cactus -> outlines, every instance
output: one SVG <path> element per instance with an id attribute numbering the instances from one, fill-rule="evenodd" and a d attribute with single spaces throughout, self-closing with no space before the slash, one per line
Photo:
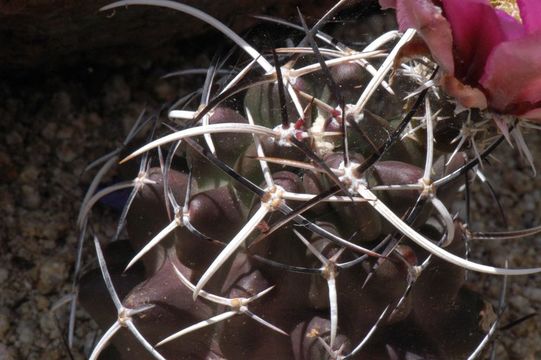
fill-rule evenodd
<path id="1" fill-rule="evenodd" d="M 110 242 L 93 235 L 99 267 L 82 275 L 77 262 L 74 288 L 81 304 L 105 331 L 90 356 L 129 359 L 461 359 L 478 356 L 493 336 L 503 307 L 506 276 L 536 273 L 541 269 L 518 269 L 481 264 L 467 257 L 469 242 L 487 236 L 470 231 L 465 220 L 453 216 L 450 206 L 464 195 L 486 157 L 508 136 L 484 118 L 485 112 L 473 109 L 455 114 L 455 102 L 438 85 L 439 70 L 434 59 L 407 55 L 418 41 L 414 30 L 384 32 L 362 49 L 352 49 L 319 30 L 320 23 L 309 29 L 299 11 L 299 24 L 270 19 L 297 32 L 303 40 L 296 46 L 258 50 L 213 18 L 188 5 L 164 0 L 125 0 L 104 7 L 104 11 L 127 5 L 155 5 L 188 13 L 216 27 L 248 55 L 235 70 L 217 72 L 226 65 L 217 59 L 208 70 L 196 110 L 184 98 L 172 106 L 165 120 L 143 114 L 121 147 L 92 166 L 101 165 L 83 203 L 78 221 L 81 232 L 80 260 L 84 240 L 88 237 L 93 205 L 120 189 L 132 189 L 124 201 L 115 237 Z M 495 310 L 484 298 L 466 285 L 467 271 L 503 276 L 501 306 Z M 120 160 L 122 167 L 139 160 L 138 176 L 96 192 L 102 177 Z M 489 236 L 500 238 L 532 235 L 540 230 L 535 228 L 515 233 L 494 233 Z M 147 144 L 129 153 L 132 142 L 146 132 Z M 507 131 L 520 134 L 520 125 L 510 126 Z"/>

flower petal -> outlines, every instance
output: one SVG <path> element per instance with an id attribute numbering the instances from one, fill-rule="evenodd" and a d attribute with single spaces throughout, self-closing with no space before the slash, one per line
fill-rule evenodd
<path id="1" fill-rule="evenodd" d="M 476 108 L 483 109 L 487 108 L 487 100 L 485 96 L 481 90 L 477 88 L 461 83 L 456 77 L 449 75 L 441 77 L 440 84 L 446 93 L 450 96 L 454 98 L 463 106 L 467 108 Z"/>
<path id="2" fill-rule="evenodd" d="M 469 85 L 475 85 L 483 73 L 485 63 L 493 48 L 502 42 L 516 37 L 515 30 L 519 29 L 511 24 L 516 21 L 501 11 L 497 11 L 489 4 L 488 0 L 444 0 L 443 4 L 445 16 L 451 25 L 455 52 L 456 77 L 462 82 Z"/>
<path id="3" fill-rule="evenodd" d="M 527 112 L 523 114 L 521 114 L 521 117 L 527 120 L 529 120 L 533 122 L 541 123 L 541 107 Z"/>
<path id="4" fill-rule="evenodd" d="M 496 47 L 488 59 L 485 70 L 480 82 L 488 94 L 490 108 L 500 111 L 519 115 L 539 107 L 541 103 L 541 33 L 536 33 L 517 40 L 503 43 Z"/>
<path id="5" fill-rule="evenodd" d="M 382 10 L 385 10 L 391 8 L 395 9 L 396 7 L 396 0 L 379 0 L 379 3 Z"/>
<path id="6" fill-rule="evenodd" d="M 434 59 L 442 68 L 445 73 L 454 74 L 454 64 L 452 52 L 452 38 L 451 29 L 446 19 L 442 16 L 440 8 L 436 6 L 429 0 L 396 0 L 397 18 L 401 31 L 411 28 L 416 29 L 427 45 Z M 391 3 L 388 1 L 382 1 L 385 3 Z"/>
<path id="7" fill-rule="evenodd" d="M 500 23 L 500 27 L 506 35 L 506 40 L 514 40 L 522 37 L 527 34 L 523 25 L 512 16 L 504 11 L 503 10 L 495 9 L 498 19 Z"/>
<path id="8" fill-rule="evenodd" d="M 520 14 L 525 28 L 528 33 L 541 32 L 541 1 L 537 0 L 516 0 L 520 10 Z"/>

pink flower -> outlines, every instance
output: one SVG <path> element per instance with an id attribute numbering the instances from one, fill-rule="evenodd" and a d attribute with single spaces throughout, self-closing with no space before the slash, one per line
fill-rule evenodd
<path id="1" fill-rule="evenodd" d="M 501 114 L 517 115 L 524 118 L 541 122 L 541 0 L 517 0 L 522 23 L 510 15 L 491 6 L 487 0 L 379 0 L 383 8 L 395 8 L 400 29 L 415 28 L 424 41 L 433 58 L 440 66 L 443 72 L 441 84 L 445 91 L 464 106 L 485 109 Z"/>

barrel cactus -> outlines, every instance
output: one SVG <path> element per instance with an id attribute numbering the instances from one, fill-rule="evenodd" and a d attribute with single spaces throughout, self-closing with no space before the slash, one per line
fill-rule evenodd
<path id="1" fill-rule="evenodd" d="M 506 276 L 531 274 L 541 270 L 489 266 L 468 258 L 470 242 L 483 237 L 502 238 L 535 234 L 537 227 L 517 233 L 478 234 L 469 230 L 467 218 L 456 217 L 450 207 L 468 194 L 470 183 L 483 174 L 480 164 L 507 137 L 530 156 L 521 136 L 523 114 L 495 107 L 466 105 L 463 89 L 480 92 L 482 82 L 450 87 L 449 80 L 464 81 L 458 70 L 451 72 L 439 46 L 448 33 L 432 31 L 448 22 L 437 1 L 381 1 L 382 5 L 396 7 L 401 30 L 390 30 L 359 46 L 347 46 L 322 31 L 320 26 L 340 8 L 341 2 L 314 25 L 307 26 L 300 10 L 297 23 L 265 18 L 295 33 L 296 44 L 277 41 L 275 46 L 258 50 L 217 20 L 190 6 L 166 0 L 125 0 L 104 7 L 104 11 L 130 5 L 154 5 L 188 13 L 214 26 L 244 52 L 244 57 L 216 57 L 206 73 L 206 82 L 190 96 L 167 106 L 167 119 L 142 114 L 121 147 L 92 165 L 99 168 L 83 202 L 79 219 L 81 242 L 93 238 L 99 267 L 81 274 L 78 262 L 74 285 L 80 303 L 105 331 L 89 358 L 148 359 L 461 359 L 478 357 L 495 332 L 502 306 L 494 307 L 465 283 L 468 271 L 502 276 L 502 304 Z M 91 236 L 93 205 L 125 190 L 114 239 Z M 120 162 L 120 168 L 132 166 L 133 178 L 98 190 L 102 177 Z M 147 138 L 147 143 L 135 150 L 134 139 Z"/>

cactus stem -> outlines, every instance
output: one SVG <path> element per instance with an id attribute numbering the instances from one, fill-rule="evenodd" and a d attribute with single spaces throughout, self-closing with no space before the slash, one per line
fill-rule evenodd
<path id="1" fill-rule="evenodd" d="M 170 233 L 176 228 L 179 227 L 179 221 L 175 215 L 175 219 L 168 225 L 164 228 L 141 249 L 132 259 L 128 264 L 124 270 L 125 273 L 130 268 L 142 257 Z"/>
<path id="2" fill-rule="evenodd" d="M 214 324 L 225 320 L 237 315 L 237 311 L 229 311 L 217 315 L 205 320 L 199 322 L 183 329 L 173 334 L 162 340 L 155 345 L 157 347 L 161 346 L 169 342 L 185 335 L 189 333 L 197 330 Z"/>
<path id="3" fill-rule="evenodd" d="M 333 350 L 331 346 L 324 341 L 319 335 L 317 339 L 322 346 L 327 352 L 332 360 L 341 360 L 345 358 L 342 354 L 343 350 L 346 345 L 345 343 L 340 346 L 338 350 Z"/>
<path id="4" fill-rule="evenodd" d="M 360 253 L 365 254 L 376 257 L 381 257 L 381 255 L 373 251 L 360 246 L 350 242 L 336 235 L 313 223 L 308 220 L 303 216 L 299 214 L 293 214 L 296 216 L 292 219 L 300 225 L 317 234 L 339 245 Z M 287 215 L 291 214 L 293 210 L 286 204 L 283 204 L 279 210 L 283 213 Z"/>
<path id="5" fill-rule="evenodd" d="M 412 266 L 408 261 L 401 256 L 398 257 L 403 260 L 403 262 L 408 268 L 408 276 L 407 280 L 408 282 L 406 288 L 390 315 L 391 318 L 400 308 L 409 295 L 421 273 L 425 270 L 430 263 L 434 255 L 430 254 L 423 262 L 421 265 Z"/>
<path id="6" fill-rule="evenodd" d="M 170 336 L 159 342 L 156 346 L 160 346 L 170 341 L 196 330 L 225 320 L 239 314 L 243 314 L 279 333 L 288 336 L 284 331 L 259 317 L 251 312 L 248 308 L 248 304 L 260 298 L 272 290 L 274 286 L 268 288 L 249 298 L 243 298 L 245 297 L 231 299 L 215 295 L 202 290 L 198 291 L 200 296 L 209 301 L 232 308 L 232 310 L 218 315 L 190 326 Z M 182 273 L 177 267 L 173 265 L 176 273 L 180 281 L 191 290 L 195 292 L 197 289 Z"/>
<path id="7" fill-rule="evenodd" d="M 532 274 L 541 272 L 541 268 L 517 269 L 508 269 L 479 264 L 462 258 L 448 252 L 427 239 L 412 228 L 396 215 L 368 189 L 363 184 L 358 184 L 356 191 L 367 200 L 373 200 L 368 202 L 376 210 L 399 231 L 423 248 L 433 254 L 449 262 L 466 269 L 482 273 L 498 275 L 511 275 L 515 276 Z"/>
<path id="8" fill-rule="evenodd" d="M 385 317 L 388 311 L 389 311 L 390 305 L 387 305 L 387 306 L 376 321 L 367 334 L 363 339 L 351 353 L 345 356 L 341 357 L 341 360 L 346 360 L 351 358 L 361 350 L 371 337 L 373 334 L 377 329 L 380 323 Z"/>
<path id="9" fill-rule="evenodd" d="M 345 119 L 345 102 L 341 92 L 340 87 L 338 87 L 331 74 L 324 59 L 321 54 L 318 46 L 313 35 L 313 32 L 308 29 L 305 21 L 299 8 L 297 10 L 301 23 L 306 34 L 304 39 L 307 39 L 313 50 L 316 58 L 317 59 L 323 73 L 328 86 L 339 103 L 339 112 L 342 118 L 341 126 L 342 134 L 342 139 L 344 146 L 344 162 L 347 166 L 349 163 L 349 149 L 347 137 L 347 131 Z"/>
<path id="10" fill-rule="evenodd" d="M 337 333 L 338 323 L 338 308 L 336 284 L 336 278 L 337 274 L 336 267 L 336 261 L 346 248 L 342 248 L 330 259 L 328 259 L 319 251 L 305 238 L 297 231 L 293 230 L 295 234 L 311 252 L 312 254 L 316 256 L 323 266 L 320 270 L 320 275 L 327 281 L 329 300 L 331 327 L 331 332 L 329 345 L 332 350 Z"/>
<path id="11" fill-rule="evenodd" d="M 350 268 L 359 264 L 367 259 L 368 255 L 369 254 L 364 254 L 352 260 L 344 262 L 345 263 L 337 263 L 337 266 L 342 269 L 345 269 Z M 386 236 L 385 239 L 378 243 L 371 251 L 376 253 L 382 249 L 388 244 L 390 237 L 391 236 Z M 350 237 L 350 241 L 355 235 L 355 233 L 354 235 Z M 381 255 L 379 255 L 379 257 L 384 257 Z"/>
<path id="12" fill-rule="evenodd" d="M 329 45 L 333 46 L 339 50 L 320 49 L 323 54 L 337 57 L 341 57 L 358 54 L 358 52 L 348 47 L 334 39 L 329 35 L 319 30 L 315 32 L 315 36 Z M 371 51 L 375 51 L 387 42 L 399 37 L 399 33 L 396 31 L 391 31 L 378 38 L 369 46 L 362 50 L 362 53 L 366 53 Z M 296 29 L 300 31 L 304 31 L 303 27 L 293 23 L 281 19 L 268 16 L 255 16 L 255 18 L 287 26 Z M 276 49 L 277 52 L 292 53 L 290 52 L 308 53 L 312 54 L 313 52 L 312 48 L 300 46 L 293 48 L 280 48 Z M 357 63 L 367 70 L 372 76 L 376 75 L 377 71 L 371 64 L 364 59 L 358 59 Z M 381 83 L 382 87 L 391 95 L 395 95 L 395 93 L 387 82 L 384 79 Z"/>
<path id="13" fill-rule="evenodd" d="M 133 158 L 152 149 L 174 141 L 178 141 L 187 138 L 206 134 L 219 133 L 245 133 L 266 136 L 275 138 L 279 138 L 280 134 L 263 126 L 246 124 L 232 123 L 222 123 L 218 124 L 211 124 L 207 126 L 201 126 L 190 128 L 180 131 L 171 134 L 155 140 L 138 149 L 131 154 L 120 161 L 120 164 L 124 163 Z"/>
<path id="14" fill-rule="evenodd" d="M 195 299 L 199 294 L 205 285 L 216 272 L 242 244 L 246 239 L 263 219 L 271 209 L 269 206 L 260 206 L 260 207 L 248 222 L 227 245 L 206 270 L 199 280 L 196 287 L 194 289 L 193 298 Z"/>
<path id="15" fill-rule="evenodd" d="M 330 196 L 320 200 L 326 202 L 338 202 L 349 203 L 353 202 L 360 203 L 368 201 L 363 198 L 356 196 L 352 197 L 346 196 Z M 284 192 L 282 197 L 287 200 L 302 201 L 308 201 L 313 199 L 317 196 L 313 194 L 298 193 Z"/>
<path id="16" fill-rule="evenodd" d="M 264 160 L 265 156 L 264 150 L 257 136 L 253 135 L 254 144 L 255 144 L 259 162 L 268 188 L 274 185 L 274 181 L 272 177 L 272 174 L 269 168 L 268 163 Z M 250 125 L 254 125 L 253 117 L 248 107 L 245 107 L 246 116 L 248 121 Z"/>
<path id="17" fill-rule="evenodd" d="M 188 183 L 186 189 L 185 203 L 183 207 L 180 207 L 175 198 L 170 188 L 166 189 L 167 197 L 169 201 L 172 205 L 174 210 L 173 221 L 164 228 L 141 249 L 132 259 L 126 267 L 124 273 L 157 244 L 167 236 L 176 228 L 184 226 L 191 232 L 197 236 L 206 239 L 208 238 L 190 224 L 189 205 L 192 178 L 191 173 L 188 177 Z"/>
<path id="18" fill-rule="evenodd" d="M 184 204 L 182 208 L 178 205 L 171 189 L 167 189 L 167 196 L 174 209 L 175 215 L 174 214 L 175 219 L 179 224 L 179 226 L 183 226 L 187 229 L 194 235 L 202 239 L 207 240 L 215 241 L 221 243 L 219 241 L 211 239 L 207 236 L 202 233 L 191 224 L 190 219 L 190 214 L 189 203 L 191 198 L 192 184 L 193 176 L 191 171 L 189 172 Z"/>
<path id="19" fill-rule="evenodd" d="M 161 346 L 179 337 L 204 335 L 196 356 L 235 356 L 256 334 L 243 334 L 247 316 L 260 324 L 251 327 L 272 335 L 240 351 L 248 357 L 263 358 L 269 356 L 342 360 L 363 356 L 400 358 L 407 356 L 477 358 L 501 327 L 500 322 L 505 305 L 507 276 L 540 273 L 541 268 L 509 269 L 480 264 L 469 259 L 469 242 L 473 239 L 499 240 L 514 239 L 541 233 L 541 226 L 515 231 L 479 233 L 469 231 L 469 173 L 474 173 L 487 185 L 503 213 L 495 193 L 478 167 L 503 140 L 511 141 L 536 172 L 520 126 L 529 127 L 514 116 L 475 111 L 454 117 L 462 108 L 447 97 L 436 78 L 440 65 L 427 56 L 416 30 L 389 31 L 356 51 L 318 29 L 348 0 L 340 0 L 310 29 L 299 9 L 300 25 L 268 17 L 259 17 L 300 31 L 303 40 L 295 47 L 291 38 L 283 42 L 288 45 L 262 53 L 218 20 L 194 7 L 170 0 L 116 0 L 101 11 L 132 5 L 156 6 L 186 13 L 214 27 L 236 44 L 223 62 L 218 51 L 207 70 L 193 69 L 166 75 L 206 74 L 203 87 L 167 106 L 169 121 L 161 122 L 158 112 L 148 116 L 143 111 L 120 147 L 86 167 L 97 170 L 79 210 L 77 225 L 81 231 L 71 296 L 69 328 L 72 343 L 77 295 L 92 296 L 92 288 L 78 285 L 83 245 L 96 202 L 114 191 L 131 188 L 112 240 L 122 233 L 129 212 L 129 234 L 137 252 L 133 258 L 127 246 L 107 249 L 118 253 L 126 271 L 167 243 L 175 262 L 158 268 L 150 281 L 148 271 L 112 279 L 97 237 L 93 236 L 103 281 L 117 313 L 89 357 L 95 360 L 112 341 L 124 358 L 131 356 L 123 341 L 145 348 L 154 358 L 164 359 L 160 352 L 169 352 L 175 357 L 194 350 L 193 344 L 171 343 L 157 351 L 146 339 L 153 330 L 152 345 Z M 497 320 L 481 312 L 482 324 L 475 319 L 481 295 L 466 289 L 467 270 L 504 276 Z M 139 131 L 150 133 L 146 144 L 120 160 L 120 164 L 141 155 L 137 178 L 100 189 L 99 184 Z M 148 299 L 129 305 L 143 285 L 171 308 L 182 310 L 192 321 L 169 331 L 171 311 Z M 459 186 L 466 186 L 466 225 L 456 218 L 445 205 Z M 433 310 L 442 311 L 442 323 L 416 308 L 431 305 L 434 299 L 430 290 L 449 281 L 450 291 L 439 294 L 442 300 Z M 455 345 L 453 315 L 473 314 L 460 347 Z M 368 26 L 381 29 L 389 25 L 387 17 L 375 19 L 369 13 Z M 164 186 L 150 190 L 156 197 L 137 196 L 140 189 L 150 183 Z M 226 67 L 227 58 L 239 50 L 244 52 L 234 66 Z M 414 336 L 399 338 L 398 330 L 414 326 Z M 449 263 L 453 271 L 439 271 L 437 257 Z M 199 237 L 214 242 L 200 254 Z M 390 272 L 376 276 L 377 268 L 384 262 Z M 139 285 L 124 300 L 120 297 L 137 281 Z M 158 126 L 169 132 L 165 137 L 154 137 Z M 80 278 L 94 285 L 94 274 Z M 398 245 L 405 237 L 417 245 Z M 447 246 L 462 239 L 466 241 L 464 254 L 463 245 Z M 282 340 L 267 329 L 288 337 Z M 160 166 L 149 171 L 149 162 Z M 204 192 L 191 197 L 196 188 Z M 390 86 L 395 79 L 397 94 Z"/>
<path id="20" fill-rule="evenodd" d="M 280 220 L 273 224 L 271 228 L 263 233 L 257 238 L 254 240 L 250 246 L 257 244 L 265 238 L 269 236 L 275 231 L 279 229 L 294 219 L 298 219 L 302 213 L 317 205 L 321 201 L 334 193 L 338 192 L 338 187 L 333 187 L 311 198 L 307 201 L 295 209 L 290 211 L 285 209 L 285 204 L 282 204 L 282 209 L 280 209 L 286 217 Z M 301 224 L 305 225 L 304 223 Z"/>
<path id="21" fill-rule="evenodd" d="M 341 162 L 338 169 L 342 171 L 343 174 L 339 178 L 342 183 L 344 183 L 348 190 L 347 194 L 355 194 L 355 190 L 360 183 L 366 186 L 366 179 L 357 177 L 356 170 L 359 166 L 359 164 L 355 162 L 350 164 L 346 164 L 345 162 Z"/>
<path id="22" fill-rule="evenodd" d="M 285 270 L 297 273 L 308 274 L 320 274 L 320 268 L 309 268 L 291 265 L 282 263 L 254 254 L 250 254 L 251 257 L 256 260 L 274 267 Z"/>
<path id="23" fill-rule="evenodd" d="M 325 111 L 330 114 L 334 112 L 335 110 L 332 106 L 319 99 L 318 99 L 312 95 L 302 91 L 303 90 L 297 90 L 297 93 L 302 97 L 308 100 L 314 104 L 317 108 Z M 322 131 L 314 131 L 314 127 L 313 126 L 311 132 L 318 135 L 323 136 L 323 135 L 328 136 L 330 136 L 328 134 L 324 134 L 324 132 Z M 335 134 L 340 135 L 342 135 L 341 132 L 335 132 Z"/>
<path id="24" fill-rule="evenodd" d="M 140 179 L 136 178 L 136 179 L 128 181 L 121 182 L 110 186 L 101 190 L 93 195 L 87 203 L 85 203 L 80 212 L 81 217 L 78 224 L 80 228 L 83 222 L 87 217 L 94 204 L 102 198 L 107 195 L 120 190 L 133 187 L 142 186 L 145 184 L 155 184 L 155 182 L 149 179 Z"/>
<path id="25" fill-rule="evenodd" d="M 289 76 L 294 78 L 303 76 L 313 72 L 321 70 L 323 64 L 328 67 L 331 67 L 347 63 L 358 60 L 365 59 L 370 59 L 383 57 L 387 56 L 385 52 L 381 50 L 375 50 L 373 51 L 361 52 L 357 52 L 353 54 L 345 56 L 343 54 L 339 55 L 340 57 L 324 61 L 320 63 L 311 64 L 301 68 L 289 70 Z M 332 54 L 335 56 L 338 54 L 334 53 Z"/>
<path id="26" fill-rule="evenodd" d="M 445 239 L 440 246 L 446 247 L 453 241 L 455 233 L 455 227 L 453 219 L 446 206 L 435 196 L 431 196 L 430 201 L 439 214 L 445 225 L 447 230 L 446 232 Z"/>
<path id="27" fill-rule="evenodd" d="M 294 137 L 290 137 L 290 141 L 300 150 L 311 160 L 324 171 L 326 175 L 328 175 L 335 184 L 345 193 L 349 195 L 347 189 L 342 182 L 329 167 L 320 157 L 309 149 L 305 144 L 298 140 Z"/>
<path id="28" fill-rule="evenodd" d="M 380 67 L 377 73 L 370 81 L 363 92 L 355 105 L 355 108 L 352 110 L 354 114 L 359 114 L 364 108 L 364 107 L 376 89 L 381 83 L 386 74 L 390 71 L 394 63 L 395 58 L 397 57 L 398 53 L 403 46 L 412 39 L 416 32 L 414 29 L 408 29 L 402 36 L 398 42 Z"/>
<path id="29" fill-rule="evenodd" d="M 284 331 L 278 327 L 270 323 L 258 316 L 254 314 L 246 307 L 242 307 L 241 309 L 243 314 L 244 314 L 263 325 L 280 334 L 285 336 L 289 335 Z"/>
<path id="30" fill-rule="evenodd" d="M 94 235 L 94 243 L 100 268 L 105 284 L 118 313 L 118 318 L 102 337 L 94 348 L 89 360 L 96 360 L 105 347 L 116 333 L 121 327 L 127 327 L 129 330 L 136 338 L 156 359 L 165 360 L 152 346 L 138 330 L 133 323 L 132 316 L 150 309 L 155 306 L 151 304 L 145 305 L 137 309 L 133 309 L 125 308 L 122 304 L 115 289 L 108 270 L 101 248 L 98 238 Z"/>

